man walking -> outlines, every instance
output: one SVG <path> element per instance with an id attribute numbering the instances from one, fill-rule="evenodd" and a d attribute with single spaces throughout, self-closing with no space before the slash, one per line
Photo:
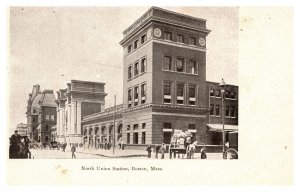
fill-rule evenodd
<path id="1" fill-rule="evenodd" d="M 72 154 L 72 158 L 76 158 L 75 154 L 76 148 L 74 144 L 72 144 L 71 150 Z"/>
<path id="2" fill-rule="evenodd" d="M 161 155 L 161 159 L 164 159 L 164 155 L 166 148 L 164 143 L 162 143 L 162 145 L 160 149 Z"/>

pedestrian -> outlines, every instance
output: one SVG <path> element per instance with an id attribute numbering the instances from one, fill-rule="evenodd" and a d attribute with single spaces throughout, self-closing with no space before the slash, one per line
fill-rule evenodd
<path id="1" fill-rule="evenodd" d="M 146 150 L 148 153 L 148 158 L 151 158 L 151 154 L 152 150 L 151 149 L 151 145 L 148 145 L 147 149 Z"/>
<path id="2" fill-rule="evenodd" d="M 155 150 L 156 154 L 155 155 L 156 160 L 158 158 L 158 154 L 160 149 L 160 146 L 158 145 L 156 145 Z"/>
<path id="3" fill-rule="evenodd" d="M 162 159 L 164 159 L 164 155 L 166 148 L 165 149 L 165 145 L 163 142 L 160 148 L 161 158 Z"/>
<path id="4" fill-rule="evenodd" d="M 62 145 L 62 152 L 65 152 L 66 146 L 68 144 L 64 143 Z"/>
<path id="5" fill-rule="evenodd" d="M 72 156 L 72 158 L 76 158 L 75 154 L 76 148 L 74 144 L 73 144 L 71 148 Z"/>
<path id="6" fill-rule="evenodd" d="M 205 146 L 203 146 L 200 151 L 201 155 L 201 159 L 207 159 L 206 150 Z"/>
<path id="7" fill-rule="evenodd" d="M 187 145 L 186 151 L 187 157 L 187 159 L 191 159 L 191 149 L 190 145 Z"/>
<path id="8" fill-rule="evenodd" d="M 31 142 L 27 136 L 24 136 L 24 142 L 26 153 L 26 157 L 30 159 L 31 159 L 31 153 L 29 149 L 29 146 L 30 142 Z"/>

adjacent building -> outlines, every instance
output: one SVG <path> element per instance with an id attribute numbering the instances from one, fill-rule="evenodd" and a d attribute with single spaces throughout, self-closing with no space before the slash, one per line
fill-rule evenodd
<path id="1" fill-rule="evenodd" d="M 57 107 L 57 124 L 56 128 L 57 134 L 57 140 L 62 143 L 76 143 L 78 144 L 84 142 L 83 138 L 84 132 L 82 128 L 82 117 L 99 112 L 104 111 L 105 105 L 105 98 L 106 94 L 104 88 L 104 83 L 93 82 L 87 81 L 71 80 L 71 83 L 68 83 L 66 89 L 60 89 L 57 93 L 57 101 L 56 99 Z"/>
<path id="2" fill-rule="evenodd" d="M 54 139 L 55 135 L 52 131 L 52 127 L 56 125 L 56 105 L 55 100 L 56 100 L 54 95 L 53 90 L 45 90 L 41 91 L 39 84 L 33 86 L 32 92 L 29 95 L 27 103 L 27 113 L 26 111 L 27 119 L 27 135 L 33 140 L 40 142 L 49 142 Z"/>

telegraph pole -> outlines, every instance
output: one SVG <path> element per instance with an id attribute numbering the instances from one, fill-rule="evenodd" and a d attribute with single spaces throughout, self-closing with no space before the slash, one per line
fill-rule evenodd
<path id="1" fill-rule="evenodd" d="M 113 125 L 113 156 L 115 152 L 115 125 L 116 111 L 116 95 L 114 95 L 114 110 Z"/>

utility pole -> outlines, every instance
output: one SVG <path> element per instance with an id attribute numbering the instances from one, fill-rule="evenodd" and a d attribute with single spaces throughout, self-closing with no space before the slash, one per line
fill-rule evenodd
<path id="1" fill-rule="evenodd" d="M 113 125 L 113 156 L 115 152 L 115 125 L 116 111 L 116 95 L 114 95 L 114 110 Z"/>

